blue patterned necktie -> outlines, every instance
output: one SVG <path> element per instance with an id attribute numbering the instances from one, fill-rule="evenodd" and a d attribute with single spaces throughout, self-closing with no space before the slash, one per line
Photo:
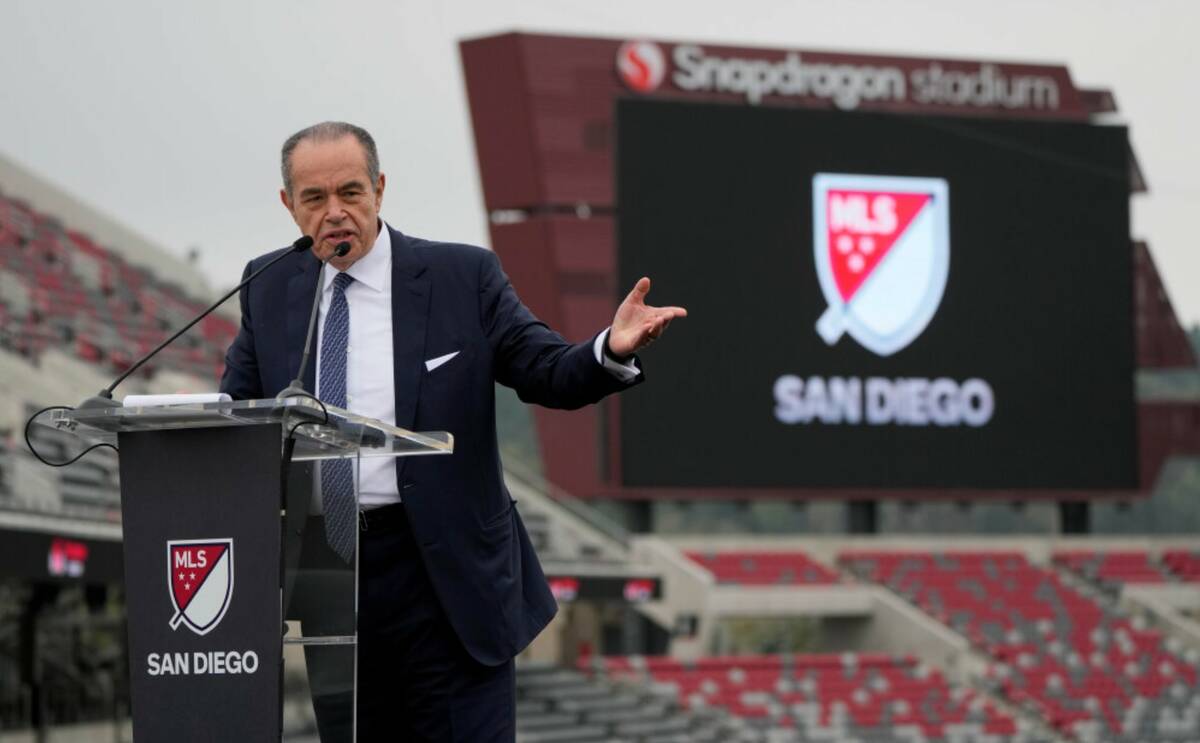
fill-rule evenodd
<path id="1" fill-rule="evenodd" d="M 354 279 L 345 272 L 339 272 L 334 279 L 332 296 L 324 324 L 320 352 L 320 397 L 327 404 L 346 409 L 347 351 L 349 336 L 349 310 L 344 291 Z M 352 459 L 325 459 L 321 464 L 321 482 L 326 535 L 330 547 L 348 563 L 353 558 L 357 525 L 357 509 L 354 494 Z"/>

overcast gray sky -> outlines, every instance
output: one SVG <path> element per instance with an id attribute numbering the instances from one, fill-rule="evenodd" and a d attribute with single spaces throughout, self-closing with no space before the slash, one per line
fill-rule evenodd
<path id="1" fill-rule="evenodd" d="M 193 3 L 138 0 L 99 3 L 10 0 L 2 4 L 5 43 L 0 44 L 0 151 L 179 255 L 194 244 L 204 251 L 200 266 L 217 286 L 235 282 L 247 258 L 290 241 L 296 231 L 278 200 L 277 150 L 284 137 L 307 124 L 332 117 L 361 123 L 376 135 L 388 181 L 383 217 L 410 234 L 486 244 L 486 224 L 457 49 L 461 38 L 514 30 L 782 47 L 1066 63 L 1078 86 L 1112 88 L 1152 189 L 1133 204 L 1134 235 L 1148 240 L 1180 317 L 1188 325 L 1200 322 L 1200 264 L 1192 226 L 1200 209 L 1198 96 L 1200 3 L 1195 0 L 695 0 L 529 0 L 315 2 L 311 0 L 207 0 Z"/>

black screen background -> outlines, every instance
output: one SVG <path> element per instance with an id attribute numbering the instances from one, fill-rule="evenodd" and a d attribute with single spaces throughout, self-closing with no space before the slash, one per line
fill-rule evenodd
<path id="1" fill-rule="evenodd" d="M 642 274 L 653 278 L 649 303 L 687 306 L 690 317 L 674 322 L 663 339 L 642 353 L 648 382 L 621 395 L 621 480 L 632 487 L 1128 488 L 1136 486 L 1132 297 L 1127 130 L 1081 124 L 938 118 L 624 99 L 617 104 L 618 274 L 626 290 Z M 889 358 L 876 356 L 847 335 L 830 348 L 813 327 L 825 307 L 812 255 L 812 178 L 817 172 L 938 177 L 950 183 L 950 269 L 941 305 L 922 335 Z M 985 378 L 995 392 L 996 411 L 987 427 L 787 425 L 775 420 L 773 385 L 782 374 L 855 377 Z"/>

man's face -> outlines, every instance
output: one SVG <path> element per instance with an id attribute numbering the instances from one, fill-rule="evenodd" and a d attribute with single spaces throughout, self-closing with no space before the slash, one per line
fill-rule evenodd
<path id="1" fill-rule="evenodd" d="M 368 252 L 375 242 L 378 231 L 378 213 L 382 202 L 385 180 L 381 173 L 378 183 L 371 183 L 364 149 L 352 135 L 333 140 L 304 140 L 297 145 L 290 157 L 292 192 L 281 190 L 281 199 L 302 232 L 314 238 L 313 252 L 318 258 L 325 259 L 332 255 L 335 246 L 342 241 L 350 242 L 349 254 L 329 261 L 340 270 L 344 270 Z"/>

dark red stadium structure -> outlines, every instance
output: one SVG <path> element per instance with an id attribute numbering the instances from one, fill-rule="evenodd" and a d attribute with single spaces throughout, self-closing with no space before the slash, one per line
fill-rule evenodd
<path id="1" fill-rule="evenodd" d="M 879 56 L 511 33 L 461 42 L 461 51 L 492 242 L 523 299 L 546 321 L 572 338 L 585 337 L 607 324 L 620 289 L 616 286 L 614 104 L 620 97 L 641 96 L 664 99 L 884 112 L 1085 122 L 1117 109 L 1109 91 L 1079 89 L 1064 66 Z M 614 404 L 568 413 L 535 408 L 534 412 L 547 479 L 581 497 L 621 499 L 787 497 L 928 498 L 997 495 L 1016 500 L 1034 497 L 1080 500 L 1101 495 L 1128 496 L 1150 492 L 1165 461 L 1175 454 L 1200 454 L 1200 403 L 1141 399 L 1138 403 L 1138 493 L 1070 491 L 831 491 L 625 488 L 620 485 L 619 409 Z M 1145 243 L 1133 243 L 1136 364 L 1141 370 L 1196 366 L 1196 356 L 1175 315 Z M 1131 151 L 1129 162 L 1131 192 L 1146 190 L 1144 180 Z M 889 87 L 888 70 L 914 83 Z"/>

